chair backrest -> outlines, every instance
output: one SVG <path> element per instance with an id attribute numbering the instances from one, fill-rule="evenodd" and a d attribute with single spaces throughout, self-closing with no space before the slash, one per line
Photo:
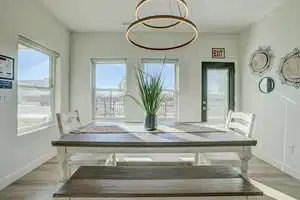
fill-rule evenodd
<path id="1" fill-rule="evenodd" d="M 238 112 L 234 112 L 230 110 L 226 121 L 225 128 L 233 130 L 239 133 L 243 134 L 248 137 L 250 137 L 252 136 L 252 132 L 255 120 L 255 114 L 249 113 Z"/>
<path id="2" fill-rule="evenodd" d="M 58 113 L 56 114 L 58 126 L 59 130 L 61 135 L 67 134 L 73 131 L 75 131 L 82 127 L 81 120 L 80 122 L 79 114 L 78 110 L 75 110 L 75 111 L 67 113 Z"/>

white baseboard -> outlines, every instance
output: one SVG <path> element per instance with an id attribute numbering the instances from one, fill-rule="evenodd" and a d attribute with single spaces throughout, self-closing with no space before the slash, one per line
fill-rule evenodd
<path id="1" fill-rule="evenodd" d="M 254 154 L 257 157 L 265 161 L 275 167 L 279 169 L 285 173 L 299 180 L 300 180 L 300 171 L 294 169 L 284 163 L 269 156 L 259 151 L 255 151 Z"/>
<path id="2" fill-rule="evenodd" d="M 52 152 L 48 154 L 40 157 L 29 163 L 25 166 L 10 174 L 4 177 L 0 178 L 0 190 L 1 190 L 8 186 L 25 175 L 38 167 L 56 155 L 55 152 Z"/>
<path id="3" fill-rule="evenodd" d="M 283 166 L 283 171 L 293 177 L 299 180 L 300 180 L 300 171 L 296 170 L 285 164 Z"/>
<path id="4" fill-rule="evenodd" d="M 260 151 L 256 150 L 254 153 L 255 156 L 261 159 L 275 167 L 281 170 L 283 170 L 283 165 L 284 163 L 269 156 L 265 154 Z"/>

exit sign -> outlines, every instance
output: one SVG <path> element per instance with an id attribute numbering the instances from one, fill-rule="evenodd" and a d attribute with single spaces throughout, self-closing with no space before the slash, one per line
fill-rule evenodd
<path id="1" fill-rule="evenodd" d="M 225 58 L 225 48 L 213 48 L 212 51 L 212 58 Z"/>

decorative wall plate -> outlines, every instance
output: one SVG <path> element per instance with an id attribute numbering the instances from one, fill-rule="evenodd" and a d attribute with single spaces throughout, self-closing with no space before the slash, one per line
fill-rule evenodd
<path id="1" fill-rule="evenodd" d="M 300 49 L 296 48 L 292 51 L 293 52 L 288 53 L 285 57 L 281 58 L 281 62 L 280 63 L 279 68 L 277 71 L 278 74 L 282 84 L 287 84 L 285 85 L 293 86 L 298 89 L 299 87 L 300 89 Z"/>
<path id="2" fill-rule="evenodd" d="M 275 57 L 271 49 L 271 47 L 267 46 L 269 47 L 259 47 L 251 56 L 249 65 L 253 73 L 261 75 L 268 69 L 269 69 L 272 64 L 274 57 Z"/>

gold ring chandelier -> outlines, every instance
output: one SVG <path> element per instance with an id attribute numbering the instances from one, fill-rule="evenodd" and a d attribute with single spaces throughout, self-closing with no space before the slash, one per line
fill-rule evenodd
<path id="1" fill-rule="evenodd" d="M 176 26 L 180 23 L 182 22 L 180 21 L 176 21 L 178 22 L 169 25 L 163 26 L 155 26 L 145 23 L 143 23 L 144 26 L 155 29 L 165 29 L 170 28 Z M 143 0 L 137 5 L 135 15 L 136 15 L 136 19 L 138 20 L 140 19 L 139 14 L 139 12 L 142 6 L 147 3 L 152 1 L 150 0 Z M 188 15 L 188 8 L 186 2 L 183 0 L 176 0 L 177 2 L 178 3 L 184 6 L 185 11 L 185 15 L 182 18 L 186 19 Z M 180 10 L 180 7 L 179 8 Z"/>
<path id="2" fill-rule="evenodd" d="M 183 0 L 176 0 L 177 2 L 178 8 L 181 14 L 181 11 L 179 5 L 180 3 L 185 9 L 185 15 L 183 16 L 165 15 L 158 15 L 150 16 L 142 18 L 139 17 L 139 12 L 142 6 L 151 1 L 153 0 L 143 0 L 137 5 L 135 14 L 136 14 L 137 21 L 134 22 L 127 28 L 126 35 L 127 40 L 133 45 L 140 48 L 148 50 L 161 51 L 166 51 L 178 49 L 186 46 L 192 43 L 197 39 L 198 35 L 198 30 L 196 25 L 191 21 L 187 19 L 188 13 L 188 8 L 186 2 Z M 153 29 L 168 29 L 176 26 L 181 23 L 183 23 L 187 25 L 193 29 L 194 35 L 191 39 L 181 44 L 175 46 L 169 47 L 152 47 L 143 45 L 136 42 L 131 38 L 130 39 L 130 34 L 134 28 L 135 28 L 139 25 L 143 25 L 146 27 Z M 151 25 L 148 23 L 154 21 L 158 21 L 160 20 L 175 20 L 176 22 L 169 25 L 161 26 L 157 26 Z"/>

